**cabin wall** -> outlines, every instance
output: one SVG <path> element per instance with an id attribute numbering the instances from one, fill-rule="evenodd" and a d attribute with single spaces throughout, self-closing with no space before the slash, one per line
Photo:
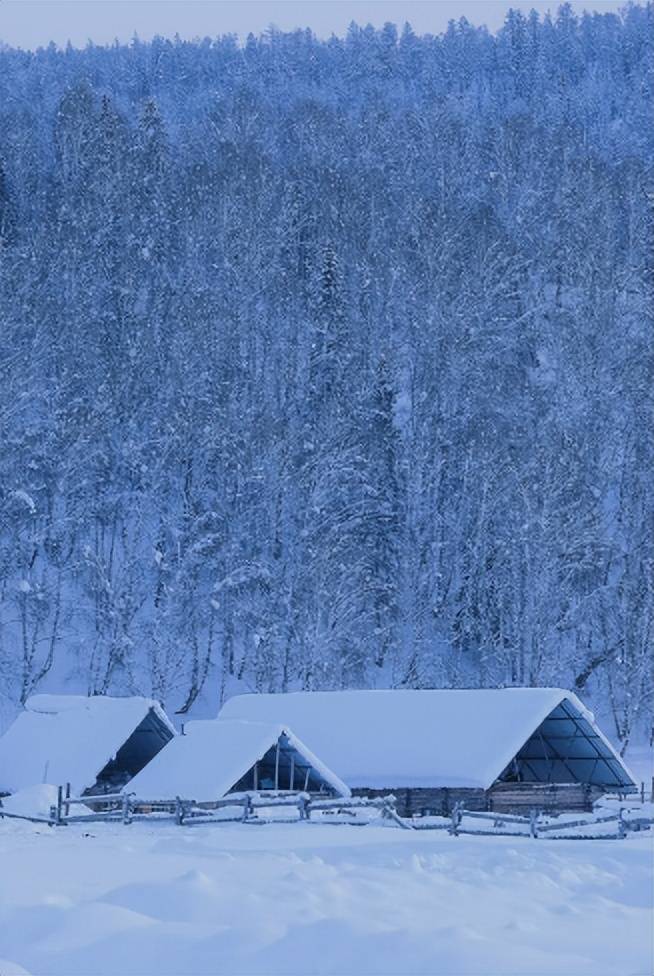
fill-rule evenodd
<path id="1" fill-rule="evenodd" d="M 481 789 L 449 788 L 389 788 L 385 789 L 351 788 L 352 795 L 370 798 L 383 797 L 392 794 L 396 799 L 396 810 L 401 817 L 432 815 L 448 816 L 457 802 L 462 803 L 465 808 L 471 810 L 487 810 L 487 800 L 485 792 Z"/>
<path id="2" fill-rule="evenodd" d="M 532 809 L 553 813 L 570 812 L 591 812 L 597 799 L 605 792 L 602 788 L 582 783 L 572 783 L 550 784 L 518 782 L 514 783 L 496 783 L 488 792 L 488 810 L 500 812 L 525 813 Z"/>
<path id="3" fill-rule="evenodd" d="M 465 788 L 390 788 L 384 789 L 352 788 L 352 795 L 370 798 L 382 797 L 391 794 L 396 797 L 397 813 L 403 817 L 431 815 L 449 816 L 456 802 L 460 803 L 464 809 L 471 810 L 524 814 L 533 809 L 554 813 L 592 811 L 594 802 L 605 792 L 598 787 L 582 784 L 498 783 L 488 790 Z"/>

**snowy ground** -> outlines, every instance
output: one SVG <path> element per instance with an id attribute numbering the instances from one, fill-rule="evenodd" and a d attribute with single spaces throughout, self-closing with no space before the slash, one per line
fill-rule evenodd
<path id="1" fill-rule="evenodd" d="M 381 826 L 352 827 L 317 824 L 234 825 L 182 827 L 136 823 L 128 827 L 112 824 L 58 828 L 0 820 L 0 975 L 71 976 L 161 976 L 326 974 L 392 976 L 475 974 L 481 976 L 647 976 L 654 971 L 652 952 L 652 834 L 634 835 L 623 841 L 562 841 L 504 838 L 453 838 L 442 832 L 416 834 Z"/>

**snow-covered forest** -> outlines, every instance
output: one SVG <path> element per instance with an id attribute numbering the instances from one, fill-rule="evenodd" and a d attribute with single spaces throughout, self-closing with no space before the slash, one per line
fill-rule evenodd
<path id="1" fill-rule="evenodd" d="M 171 710 L 212 710 L 233 690 L 560 684 L 607 708 L 622 743 L 644 731 L 652 706 L 653 531 L 652 174 L 652 5 L 580 18 L 563 6 L 554 19 L 510 13 L 498 36 L 461 20 L 440 37 L 416 36 L 411 29 L 352 27 L 345 38 L 319 41 L 307 31 L 190 42 L 163 40 L 84 49 L 0 50 L 0 697 L 13 707 L 37 689 L 153 694 Z"/>

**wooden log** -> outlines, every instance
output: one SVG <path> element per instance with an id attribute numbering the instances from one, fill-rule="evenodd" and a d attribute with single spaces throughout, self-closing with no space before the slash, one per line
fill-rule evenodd
<path id="1" fill-rule="evenodd" d="M 267 798 L 265 793 L 260 793 L 251 799 L 251 803 L 254 808 L 288 806 L 297 806 L 297 796 L 273 797 Z"/>
<path id="2" fill-rule="evenodd" d="M 129 795 L 125 794 L 123 798 L 122 807 L 122 822 L 126 825 L 131 823 L 131 803 Z"/>
<path id="3" fill-rule="evenodd" d="M 320 820 L 321 826 L 340 826 L 359 827 L 368 826 L 369 822 L 365 820 L 349 819 L 343 819 L 340 818 L 336 819 Z"/>
<path id="4" fill-rule="evenodd" d="M 131 795 L 131 803 L 134 808 L 148 808 L 150 809 L 158 807 L 174 812 L 175 804 L 175 799 L 170 797 L 169 798 L 147 799 L 139 798 L 132 794 Z M 195 803 L 195 800 L 190 800 L 187 802 Z"/>
<path id="5" fill-rule="evenodd" d="M 202 814 L 206 814 L 213 811 L 229 807 L 242 807 L 247 797 L 254 794 L 242 793 L 238 793 L 217 800 L 197 803 L 194 799 L 187 801 L 189 805 L 188 809 L 189 813 L 197 812 Z"/>
<path id="6" fill-rule="evenodd" d="M 461 811 L 459 803 L 455 803 L 452 810 L 450 832 L 454 836 L 458 836 L 461 819 Z"/>
<path id="7" fill-rule="evenodd" d="M 441 823 L 437 824 L 429 823 L 422 823 L 418 820 L 419 821 L 414 821 L 412 825 L 414 830 L 451 830 L 451 823 Z"/>
<path id="8" fill-rule="evenodd" d="M 89 806 L 94 805 L 98 805 L 110 803 L 122 803 L 125 792 L 110 794 L 90 794 L 80 797 L 74 797 L 70 796 L 66 797 L 66 802 L 69 806 L 81 804 Z M 128 795 L 134 796 L 133 793 Z"/>
<path id="9" fill-rule="evenodd" d="M 297 798 L 299 817 L 300 820 L 310 820 L 310 799 L 308 795 L 304 793 L 300 793 Z"/>
<path id="10" fill-rule="evenodd" d="M 396 809 L 400 816 L 431 815 L 450 816 L 455 803 L 460 802 L 465 809 L 472 810 L 486 811 L 488 807 L 488 797 L 486 792 L 480 788 L 448 788 L 438 787 L 412 788 L 408 791 L 405 787 L 398 789 L 390 786 L 385 789 L 359 787 L 352 790 L 353 796 L 382 797 L 391 793 L 396 796 Z"/>
<path id="11" fill-rule="evenodd" d="M 19 814 L 7 811 L 3 808 L 0 808 L 0 818 L 17 819 L 37 823 L 43 823 L 52 826 L 56 824 L 56 808 L 53 804 L 50 808 L 51 815 L 49 818 L 43 817 Z"/>
<path id="12" fill-rule="evenodd" d="M 130 817 L 130 822 L 145 822 L 152 821 L 154 816 L 158 822 L 168 821 L 175 822 L 175 817 L 174 813 L 166 813 L 162 812 L 152 813 L 145 813 L 133 812 Z M 190 820 L 185 823 L 187 826 Z"/>
<path id="13" fill-rule="evenodd" d="M 282 824 L 296 824 L 300 821 L 297 816 L 289 817 L 277 817 L 273 818 L 257 816 L 248 820 L 246 824 L 251 825 Z"/>
<path id="14" fill-rule="evenodd" d="M 320 799 L 321 798 L 312 798 L 311 802 L 313 809 L 327 809 L 335 807 L 374 807 L 381 808 L 388 800 L 395 805 L 396 799 L 394 793 L 387 793 L 380 796 L 373 797 L 355 796 L 351 797 Z"/>
<path id="15" fill-rule="evenodd" d="M 543 812 L 553 811 L 566 812 L 592 812 L 593 802 L 605 792 L 589 784 L 577 783 L 557 784 L 529 783 L 496 783 L 489 792 L 489 802 L 493 809 L 505 812 L 518 812 L 524 809 L 538 808 Z"/>
<path id="16" fill-rule="evenodd" d="M 552 824 L 548 824 L 540 825 L 538 829 L 540 833 L 544 833 L 553 831 L 568 830 L 580 826 L 586 826 L 590 827 L 599 824 L 611 822 L 619 820 L 619 814 L 612 814 L 606 816 L 598 817 L 591 820 L 586 819 Z"/>
<path id="17" fill-rule="evenodd" d="M 220 818 L 207 814 L 205 810 L 205 815 L 201 817 L 200 816 L 190 818 L 185 821 L 184 826 L 187 827 L 215 824 L 216 825 L 228 823 L 243 823 L 242 815 L 231 817 L 222 817 Z M 249 819 L 245 823 L 255 823 L 256 821 Z"/>
<path id="18" fill-rule="evenodd" d="M 122 817 L 120 811 L 112 810 L 114 811 L 92 813 L 84 815 L 72 815 L 61 821 L 61 825 L 65 825 L 77 823 L 85 823 L 111 821 L 121 822 Z"/>
<path id="19" fill-rule="evenodd" d="M 455 836 L 462 834 L 478 836 L 496 836 L 519 837 L 530 838 L 530 834 L 527 832 L 523 832 L 500 830 L 490 830 L 458 827 Z"/>
<path id="20" fill-rule="evenodd" d="M 246 795 L 243 801 L 243 806 L 242 821 L 246 822 L 251 814 L 252 810 L 252 801 L 250 796 Z"/>
<path id="21" fill-rule="evenodd" d="M 541 839 L 545 840 L 605 840 L 624 839 L 620 833 L 612 833 L 610 834 L 573 834 L 547 835 Z"/>
<path id="22" fill-rule="evenodd" d="M 631 818 L 625 821 L 625 825 L 628 830 L 638 832 L 642 830 L 649 830 L 654 824 L 654 818 L 642 817 L 638 817 L 636 818 Z"/>
<path id="23" fill-rule="evenodd" d="M 474 811 L 469 811 L 465 809 L 460 810 L 461 815 L 473 819 L 482 819 L 505 823 L 512 823 L 530 825 L 530 818 L 517 815 L 513 815 L 496 812 Z"/>
<path id="24" fill-rule="evenodd" d="M 626 838 L 627 833 L 627 829 L 626 823 L 624 817 L 624 812 L 622 808 L 619 811 L 618 832 L 618 836 L 622 839 Z"/>
<path id="25" fill-rule="evenodd" d="M 382 808 L 382 817 L 384 820 L 394 822 L 403 829 L 413 830 L 413 825 L 407 821 L 402 819 L 397 813 L 393 804 L 391 803 L 385 803 Z"/>
<path id="26" fill-rule="evenodd" d="M 246 802 L 250 810 L 257 808 L 274 807 L 288 807 L 297 806 L 299 796 L 305 796 L 309 799 L 308 794 L 291 794 L 286 791 L 268 794 L 264 791 L 258 793 L 250 792 L 242 792 L 230 794 L 223 798 L 205 803 L 198 804 L 194 801 L 183 801 L 189 804 L 186 815 L 205 815 L 209 812 L 229 807 L 242 807 Z"/>

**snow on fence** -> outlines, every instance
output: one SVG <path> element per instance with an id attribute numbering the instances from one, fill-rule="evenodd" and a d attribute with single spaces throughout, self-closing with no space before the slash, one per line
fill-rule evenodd
<path id="1" fill-rule="evenodd" d="M 556 840 L 575 839 L 624 839 L 629 832 L 637 832 L 650 829 L 654 821 L 652 817 L 633 816 L 623 807 L 608 815 L 596 814 L 573 820 L 555 819 L 536 810 L 530 811 L 529 817 L 478 811 L 467 811 L 462 806 L 457 804 L 452 811 L 451 822 L 448 828 L 451 835 L 456 836 L 463 834 L 494 836 L 521 836 Z M 616 823 L 616 832 L 592 832 L 599 826 L 611 823 Z M 470 820 L 491 823 L 492 828 L 477 828 L 469 824 Z M 503 829 L 512 825 L 523 826 L 523 831 Z M 585 828 L 591 832 L 574 832 L 579 828 Z"/>
<path id="2" fill-rule="evenodd" d="M 178 797 L 172 799 L 144 800 L 131 793 L 106 794 L 78 797 L 72 797 L 69 783 L 65 789 L 58 787 L 57 804 L 50 807 L 50 817 L 39 820 L 57 826 L 85 822 L 111 821 L 129 824 L 135 820 L 152 819 L 169 819 L 180 825 L 186 825 L 236 822 L 253 823 L 280 822 L 280 817 L 267 818 L 259 813 L 271 809 L 288 808 L 295 811 L 292 822 L 308 821 L 316 814 L 342 814 L 350 818 L 362 809 L 377 812 L 383 821 L 390 821 L 405 829 L 411 829 L 410 825 L 398 816 L 395 807 L 395 798 L 391 795 L 379 798 L 316 798 L 305 792 L 277 791 L 234 793 L 209 803 Z M 76 805 L 82 805 L 91 810 L 77 815 L 69 811 Z M 231 809 L 239 810 L 234 816 L 222 816 L 221 811 Z M 0 807 L 0 815 L 19 817 L 20 815 L 5 813 Z M 335 823 L 344 821 L 328 820 Z"/>
<path id="3" fill-rule="evenodd" d="M 553 817 L 534 808 L 528 816 L 465 809 L 460 802 L 455 805 L 449 818 L 404 819 L 397 814 L 395 797 L 391 795 L 373 798 L 319 798 L 302 791 L 252 791 L 230 794 L 219 800 L 205 803 L 180 797 L 142 800 L 132 793 L 101 794 L 73 798 L 68 785 L 58 788 L 56 805 L 50 807 L 50 817 L 30 816 L 4 810 L 0 801 L 0 816 L 59 826 L 71 824 L 110 821 L 129 824 L 136 820 L 170 820 L 185 826 L 239 822 L 253 824 L 288 822 L 307 822 L 314 818 L 323 823 L 366 825 L 370 820 L 356 817 L 361 810 L 376 813 L 381 822 L 409 830 L 445 830 L 455 837 L 462 835 L 530 837 L 534 839 L 624 839 L 629 833 L 650 829 L 654 823 L 654 817 L 639 815 L 637 808 L 620 806 L 617 810 L 572 820 Z M 295 812 L 291 818 L 281 819 L 277 813 L 266 817 L 264 812 L 285 809 Z M 615 823 L 615 832 L 596 832 L 596 828 Z M 85 811 L 78 814 L 70 811 L 76 806 L 86 807 Z M 235 815 L 223 816 L 232 809 Z"/>

